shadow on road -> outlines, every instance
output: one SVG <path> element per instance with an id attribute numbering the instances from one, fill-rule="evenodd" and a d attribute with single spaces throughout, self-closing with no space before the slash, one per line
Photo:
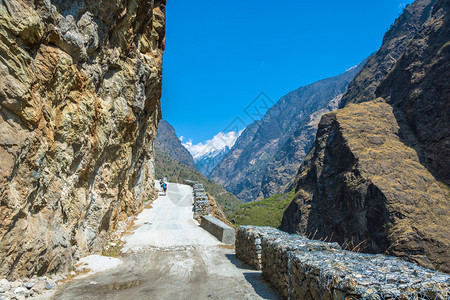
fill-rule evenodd
<path id="1" fill-rule="evenodd" d="M 254 269 L 247 265 L 246 265 L 239 260 L 236 256 L 235 254 L 225 254 L 226 258 L 234 265 L 238 268 L 240 269 L 247 270 L 254 270 Z"/>
<path id="2" fill-rule="evenodd" d="M 269 282 L 265 280 L 261 272 L 257 271 L 241 262 L 234 254 L 225 254 L 226 258 L 234 265 L 238 268 L 244 270 L 248 270 L 252 272 L 244 272 L 243 274 L 246 280 L 253 288 L 256 293 L 261 297 L 265 299 L 275 300 L 276 299 L 281 299 L 274 291 Z"/>

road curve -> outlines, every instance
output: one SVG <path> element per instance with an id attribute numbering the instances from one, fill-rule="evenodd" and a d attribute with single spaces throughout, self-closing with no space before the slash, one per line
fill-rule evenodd
<path id="1" fill-rule="evenodd" d="M 241 264 L 235 257 L 234 250 L 226 247 L 215 238 L 198 226 L 192 217 L 192 191 L 190 186 L 168 183 L 168 195 L 158 197 L 153 204 L 153 208 L 144 210 L 138 217 L 136 228 L 132 234 L 122 238 L 125 242 L 124 248 L 123 263 L 114 269 L 98 273 L 82 279 L 75 280 L 59 288 L 52 299 L 200 299 L 280 299 L 277 295 L 266 283 L 262 278 L 260 272 L 249 269 Z"/>

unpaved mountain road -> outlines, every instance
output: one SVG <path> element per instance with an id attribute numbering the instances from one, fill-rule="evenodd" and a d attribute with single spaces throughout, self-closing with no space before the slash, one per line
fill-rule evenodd
<path id="1" fill-rule="evenodd" d="M 53 299 L 201 299 L 279 299 L 278 295 L 270 288 L 262 278 L 260 272 L 249 269 L 236 260 L 233 249 L 227 248 L 215 238 L 201 228 L 192 218 L 192 189 L 188 186 L 168 183 L 168 196 L 160 196 L 153 204 L 153 208 L 145 210 L 140 214 L 136 223 L 137 227 L 133 234 L 125 237 L 123 263 L 114 269 L 98 273 L 82 279 L 75 280 L 59 288 Z"/>

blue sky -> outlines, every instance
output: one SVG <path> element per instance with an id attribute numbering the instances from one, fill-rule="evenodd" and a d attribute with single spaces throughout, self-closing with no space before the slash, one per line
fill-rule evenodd
<path id="1" fill-rule="evenodd" d="M 163 83 L 162 106 L 163 118 L 174 126 L 178 134 L 195 143 L 204 142 L 225 129 L 238 117 L 241 123 L 248 124 L 252 121 L 243 111 L 260 92 L 264 92 L 275 102 L 283 95 L 299 87 L 327 77 L 334 76 L 357 64 L 381 46 L 383 34 L 399 14 L 403 6 L 413 1 L 398 0 L 358 1 L 321 1 L 283 0 L 278 2 L 262 0 L 198 0 L 193 2 L 184 0 L 169 0 L 166 9 L 166 48 L 163 61 Z"/>

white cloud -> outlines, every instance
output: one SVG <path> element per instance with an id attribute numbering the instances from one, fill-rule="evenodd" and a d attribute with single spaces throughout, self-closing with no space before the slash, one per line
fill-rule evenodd
<path id="1" fill-rule="evenodd" d="M 221 150 L 227 146 L 230 148 L 232 147 L 243 130 L 239 131 L 241 132 L 237 132 L 231 131 L 226 133 L 220 132 L 210 140 L 208 140 L 204 143 L 193 144 L 191 138 L 183 144 L 195 159 L 206 155 L 213 152 L 217 152 Z M 181 139 L 185 137 L 179 137 L 181 141 L 183 140 Z"/>

